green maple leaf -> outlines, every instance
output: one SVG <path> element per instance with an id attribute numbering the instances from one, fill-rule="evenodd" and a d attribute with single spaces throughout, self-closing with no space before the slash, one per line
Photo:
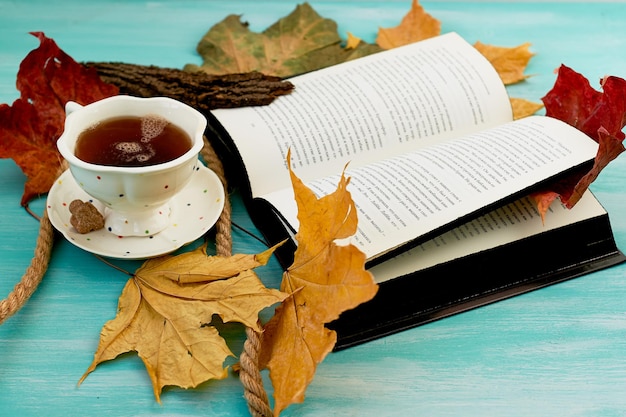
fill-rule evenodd
<path id="1" fill-rule="evenodd" d="M 212 27 L 199 42 L 197 49 L 203 60 L 202 66 L 188 64 L 185 68 L 188 72 L 201 70 L 211 74 L 244 73 L 254 71 L 281 77 L 289 77 L 367 55 L 381 50 L 378 46 L 360 42 L 356 48 L 343 48 L 342 40 L 337 31 L 337 25 L 333 20 L 321 17 L 308 3 L 297 6 L 292 13 L 278 21 L 261 33 L 256 33 L 249 30 L 247 23 L 241 21 L 241 16 L 231 15 Z"/>

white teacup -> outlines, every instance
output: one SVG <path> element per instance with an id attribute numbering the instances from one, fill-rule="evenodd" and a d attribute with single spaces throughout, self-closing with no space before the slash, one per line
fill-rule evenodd
<path id="1" fill-rule="evenodd" d="M 188 105 L 167 97 L 143 98 L 119 95 L 104 99 L 85 106 L 72 102 L 66 103 L 66 114 L 65 129 L 57 144 L 60 153 L 68 161 L 71 173 L 81 188 L 88 194 L 105 205 L 105 227 L 111 232 L 120 236 L 148 236 L 156 234 L 170 225 L 170 211 L 169 202 L 189 181 L 199 161 L 198 155 L 203 146 L 203 135 L 207 122 L 202 114 Z M 81 133 L 101 121 L 115 117 L 128 116 L 145 117 L 143 116 L 157 115 L 176 125 L 188 134 L 192 141 L 191 149 L 176 159 L 163 163 L 138 167 L 124 167 L 100 165 L 86 162 L 78 158 L 74 153 L 76 141 Z"/>

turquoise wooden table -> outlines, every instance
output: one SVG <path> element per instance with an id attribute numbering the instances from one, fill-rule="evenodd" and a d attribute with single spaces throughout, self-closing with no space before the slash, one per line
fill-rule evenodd
<path id="1" fill-rule="evenodd" d="M 305 403 L 288 407 L 283 416 L 341 415 L 346 416 L 626 416 L 626 264 L 442 320 L 327 356 L 308 390 Z M 91 362 L 102 325 L 114 316 L 118 298 L 127 277 L 58 236 L 47 275 L 25 307 L 0 326 L 0 416 L 240 416 L 248 414 L 241 384 L 234 374 L 222 381 L 208 382 L 193 390 L 165 388 L 161 406 L 155 402 L 150 382 L 138 356 L 129 354 L 98 367 L 79 388 L 76 383 Z M 261 31 L 294 9 L 294 1 L 97 1 L 0 1 L 0 102 L 11 103 L 18 97 L 14 82 L 21 59 L 39 44 L 29 31 L 42 31 L 77 61 L 117 61 L 179 68 L 188 63 L 200 63 L 195 44 L 209 28 L 230 13 L 241 14 L 254 31 Z M 510 89 L 511 95 L 537 101 L 554 85 L 554 71 L 562 62 L 589 78 L 595 87 L 604 74 L 626 77 L 626 2 L 453 2 L 423 1 L 425 9 L 442 21 L 442 32 L 457 31 L 468 40 L 510 47 L 530 41 L 536 54 L 526 72 L 534 77 Z M 21 278 L 33 254 L 39 224 L 19 206 L 25 177 L 11 160 L 0 160 L 0 298 L 4 298 Z M 410 8 L 410 1 L 311 1 L 311 5 L 323 16 L 337 20 L 341 34 L 349 32 L 373 42 L 377 28 L 395 26 Z M 607 168 L 592 188 L 611 216 L 619 247 L 626 248 L 626 159 L 624 155 Z M 241 232 L 234 231 L 234 252 L 259 252 L 263 246 Z M 281 270 L 274 260 L 258 271 L 269 286 L 276 285 Z M 240 201 L 234 198 L 234 222 L 254 230 Z M 232 351 L 240 353 L 244 332 L 233 327 L 228 338 Z M 32 204 L 33 211 L 43 213 L 44 198 Z M 124 269 L 135 270 L 137 262 L 119 262 Z"/>

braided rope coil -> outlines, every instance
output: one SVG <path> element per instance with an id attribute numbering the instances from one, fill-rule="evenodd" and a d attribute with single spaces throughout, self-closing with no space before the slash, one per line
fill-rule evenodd
<path id="1" fill-rule="evenodd" d="M 19 311 L 36 290 L 44 275 L 47 270 L 54 242 L 54 229 L 45 211 L 40 223 L 40 227 L 35 250 L 34 255 L 29 266 L 20 280 L 4 300 L 0 301 L 0 324 L 4 323 L 7 319 Z"/>
<path id="2" fill-rule="evenodd" d="M 246 338 L 240 358 L 240 367 L 239 376 L 245 390 L 244 395 L 250 412 L 253 417 L 269 417 L 273 415 L 269 402 L 268 396 L 264 388 L 260 371 L 258 367 L 258 361 L 260 344 L 260 336 L 253 328 L 246 328 Z M 229 199 L 226 199 L 225 207 L 216 225 L 216 251 L 218 256 L 230 256 L 232 252 L 231 217 L 231 208 Z M 225 188 L 226 196 L 228 191 L 223 165 L 210 144 L 205 137 L 205 145 L 201 153 L 203 158 L 209 167 L 217 174 Z"/>

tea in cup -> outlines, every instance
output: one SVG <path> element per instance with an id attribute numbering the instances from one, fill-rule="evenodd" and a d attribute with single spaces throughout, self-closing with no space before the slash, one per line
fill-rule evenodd
<path id="1" fill-rule="evenodd" d="M 198 162 L 198 155 L 203 146 L 203 136 L 207 121 L 201 113 L 189 106 L 176 100 L 164 97 L 142 98 L 121 95 L 104 99 L 85 106 L 72 102 L 66 103 L 66 114 L 65 129 L 57 143 L 61 155 L 67 160 L 73 177 L 85 192 L 105 206 L 105 228 L 118 236 L 148 236 L 156 234 L 171 225 L 169 201 L 189 182 Z"/>

